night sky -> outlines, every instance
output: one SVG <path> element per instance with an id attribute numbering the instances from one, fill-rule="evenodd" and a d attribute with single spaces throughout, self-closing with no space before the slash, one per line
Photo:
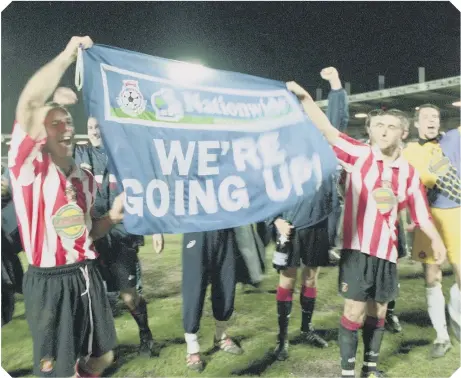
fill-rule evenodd
<path id="1" fill-rule="evenodd" d="M 28 78 L 40 67 L 59 53 L 73 35 L 90 35 L 95 43 L 105 44 L 167 58 L 182 60 L 199 60 L 209 67 L 240 72 L 285 81 L 295 79 L 315 95 L 315 88 L 323 87 L 325 93 L 329 87 L 318 75 L 322 67 L 333 65 L 338 68 L 343 80 L 351 82 L 352 93 L 378 89 L 378 74 L 386 75 L 386 88 L 417 82 L 417 66 L 426 66 L 426 81 L 460 74 L 460 15 L 456 8 L 448 2 L 329 2 L 295 2 L 158 2 L 141 3 L 137 2 L 13 2 L 2 14 L 2 133 L 11 131 L 17 99 Z M 80 104 L 74 111 L 77 133 L 85 132 L 87 122 Z M 74 71 L 72 67 L 65 77 L 63 83 L 73 87 Z"/>

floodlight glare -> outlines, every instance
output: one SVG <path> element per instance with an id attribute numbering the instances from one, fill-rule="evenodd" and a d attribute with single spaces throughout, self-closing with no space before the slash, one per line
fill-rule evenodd
<path id="1" fill-rule="evenodd" d="M 179 84 L 189 84 L 200 80 L 206 77 L 210 74 L 211 70 L 203 65 L 198 63 L 178 62 L 171 62 L 168 67 L 168 77 Z"/>
<path id="2" fill-rule="evenodd" d="M 361 119 L 363 118 L 367 118 L 367 114 L 365 113 L 356 113 L 355 116 L 355 118 Z"/>
<path id="3" fill-rule="evenodd" d="M 457 107 L 461 107 L 461 101 L 455 101 L 457 102 L 453 102 L 452 105 Z"/>

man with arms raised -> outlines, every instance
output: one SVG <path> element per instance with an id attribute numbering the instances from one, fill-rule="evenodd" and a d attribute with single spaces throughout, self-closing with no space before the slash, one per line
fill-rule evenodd
<path id="1" fill-rule="evenodd" d="M 89 37 L 73 37 L 63 52 L 39 70 L 28 82 L 19 98 L 9 154 L 9 166 L 12 192 L 23 246 L 30 265 L 24 277 L 24 290 L 25 312 L 32 335 L 34 352 L 34 375 L 66 377 L 75 375 L 81 377 L 100 376 L 113 360 L 113 349 L 117 343 L 113 319 L 101 277 L 93 261 L 97 256 L 92 242 L 105 234 L 123 218 L 123 195 L 119 196 L 108 213 L 99 219 L 92 219 L 90 215 L 95 196 L 96 184 L 91 173 L 76 166 L 72 158 L 72 145 L 74 130 L 71 116 L 62 105 L 45 102 L 53 93 L 66 70 L 75 60 L 79 46 L 89 48 L 93 43 Z M 76 96 L 71 90 L 62 88 L 60 92 L 61 104 L 70 104 L 76 102 Z"/>
<path id="2" fill-rule="evenodd" d="M 342 377 L 355 377 L 355 360 L 358 343 L 358 330 L 363 327 L 364 359 L 361 376 L 366 377 L 377 377 L 381 375 L 377 370 L 377 364 L 383 333 L 387 303 L 396 297 L 398 289 L 398 279 L 396 265 L 398 255 L 397 248 L 397 234 L 398 212 L 406 207 L 410 209 L 412 220 L 429 236 L 438 264 L 442 263 L 446 256 L 445 246 L 432 221 L 429 211 L 424 189 L 416 172 L 400 155 L 401 140 L 404 132 L 402 115 L 389 112 L 382 115 L 370 132 L 375 145 L 371 147 L 345 135 L 333 127 L 327 117 L 315 103 L 307 92 L 293 81 L 286 85 L 300 100 L 305 112 L 330 143 L 346 173 L 343 233 L 339 277 L 339 291 L 345 298 L 345 305 L 339 331 L 339 340 L 341 359 Z"/>

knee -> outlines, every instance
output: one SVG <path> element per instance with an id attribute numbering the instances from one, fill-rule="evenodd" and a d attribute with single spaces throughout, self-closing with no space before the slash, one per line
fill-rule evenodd
<path id="1" fill-rule="evenodd" d="M 279 282 L 279 286 L 285 289 L 288 289 L 293 290 L 296 281 L 296 277 L 297 269 L 295 268 L 288 268 L 280 273 Z"/>
<path id="2" fill-rule="evenodd" d="M 130 310 L 134 310 L 137 306 L 139 303 L 139 299 L 140 299 L 136 292 L 128 291 L 121 291 L 120 295 L 124 303 Z"/>
<path id="3" fill-rule="evenodd" d="M 113 363 L 114 359 L 114 352 L 111 350 L 99 358 L 99 359 L 102 369 L 106 369 L 108 367 Z"/>
<path id="4" fill-rule="evenodd" d="M 425 275 L 426 287 L 431 288 L 442 284 L 442 272 L 439 266 L 437 265 L 427 265 L 425 269 Z"/>
<path id="5" fill-rule="evenodd" d="M 343 316 L 347 318 L 349 320 L 355 323 L 362 324 L 364 323 L 364 321 L 366 313 L 365 308 L 362 306 L 356 305 L 352 303 L 346 303 L 344 307 L 344 309 Z"/>
<path id="6" fill-rule="evenodd" d="M 304 283 L 303 281 L 304 286 L 308 287 L 315 288 L 317 287 L 318 275 L 320 269 L 321 268 L 318 267 L 314 268 L 305 268 L 304 275 Z"/>

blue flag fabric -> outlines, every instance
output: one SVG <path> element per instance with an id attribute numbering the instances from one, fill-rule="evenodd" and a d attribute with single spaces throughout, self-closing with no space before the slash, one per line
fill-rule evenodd
<path id="1" fill-rule="evenodd" d="M 337 163 L 336 157 L 324 138 L 305 115 L 296 97 L 286 89 L 285 83 L 243 74 L 211 69 L 102 45 L 95 45 L 83 53 L 83 95 L 87 114 L 98 119 L 111 169 L 126 194 L 124 225 L 129 233 L 141 235 L 156 233 L 185 233 L 229 228 L 261 221 L 290 208 L 302 197 L 307 201 L 312 200 L 324 181 L 334 173 Z"/>

